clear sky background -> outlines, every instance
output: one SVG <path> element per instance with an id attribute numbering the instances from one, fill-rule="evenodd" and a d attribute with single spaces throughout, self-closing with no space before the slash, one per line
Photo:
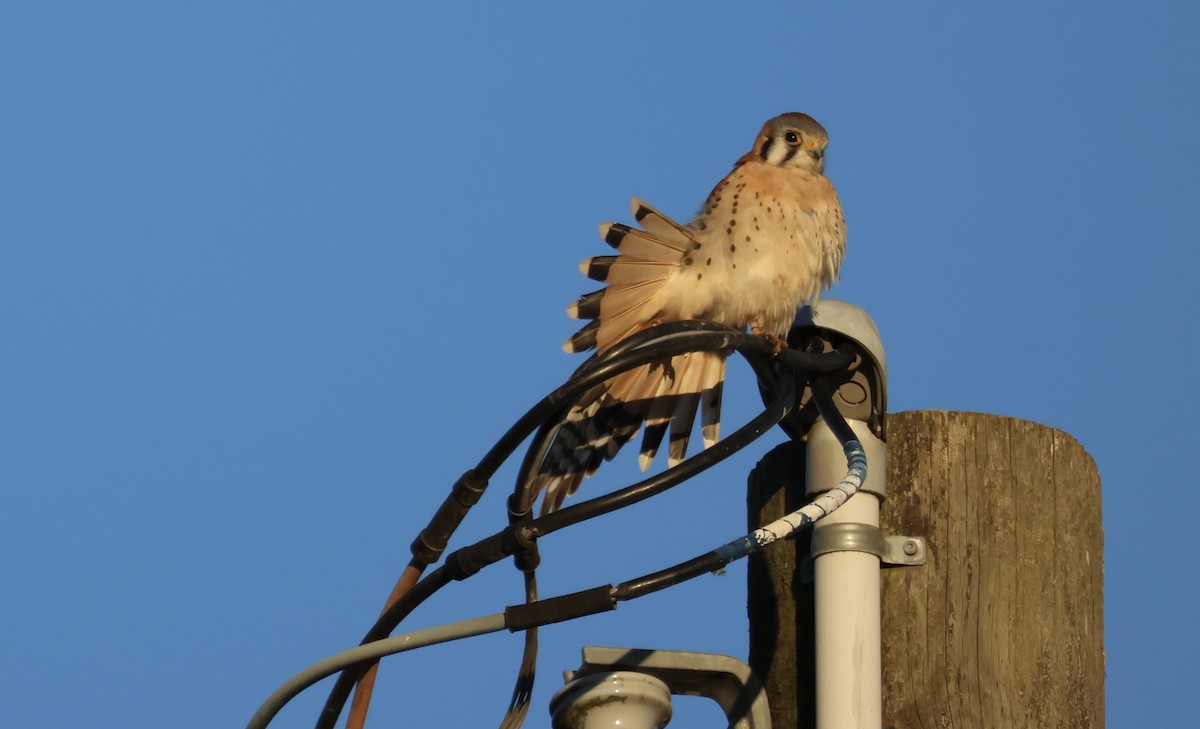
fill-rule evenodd
<path id="1" fill-rule="evenodd" d="M 1082 441 L 1104 479 L 1108 726 L 1186 726 L 1195 720 L 1197 480 L 1182 457 L 1195 451 L 1200 133 L 1200 5 L 1172 2 L 849 3 L 834 8 L 800 3 L 524 3 L 35 3 L 0 9 L 0 633 L 0 697 L 6 726 L 241 727 L 279 682 L 311 663 L 358 642 L 408 558 L 407 546 L 452 484 L 516 418 L 582 361 L 558 348 L 574 328 L 563 307 L 594 285 L 577 273 L 578 260 L 607 250 L 594 231 L 601 220 L 625 221 L 634 195 L 686 220 L 772 115 L 808 111 L 832 136 L 827 170 L 841 194 L 851 236 L 842 281 L 833 292 L 874 316 L 888 351 L 891 410 L 948 409 L 1008 414 L 1058 427 Z M 744 474 L 783 434 L 778 430 L 694 483 L 637 508 L 543 540 L 542 594 L 554 595 L 633 577 L 706 551 L 744 531 Z M 547 700 L 587 644 L 745 653 L 744 563 L 607 614 L 545 629 L 531 727 L 548 727 Z M 371 725 L 495 726 L 507 704 L 522 639 L 504 632 L 385 661 Z M 506 562 L 445 590 L 403 625 L 406 630 L 499 611 L 522 598 L 518 575 Z M 510 467 L 464 525 L 457 546 L 502 526 Z M 748 419 L 758 406 L 748 367 L 731 366 L 726 427 Z M 310 727 L 326 684 L 286 708 L 276 727 Z M 632 482 L 632 452 L 585 485 L 592 494 Z M 693 699 L 677 703 L 679 725 L 718 726 L 719 710 Z"/>

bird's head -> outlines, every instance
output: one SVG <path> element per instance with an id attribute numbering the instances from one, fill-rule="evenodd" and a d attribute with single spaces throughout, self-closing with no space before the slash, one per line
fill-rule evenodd
<path id="1" fill-rule="evenodd" d="M 794 112 L 781 115 L 766 122 L 760 132 L 753 150 L 747 157 L 752 157 L 773 166 L 811 170 L 819 173 L 823 171 L 825 150 L 828 144 L 828 134 L 820 124 L 808 115 Z"/>

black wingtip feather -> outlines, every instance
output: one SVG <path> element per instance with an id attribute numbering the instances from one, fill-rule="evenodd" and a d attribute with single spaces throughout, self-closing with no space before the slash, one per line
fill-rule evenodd
<path id="1" fill-rule="evenodd" d="M 575 302 L 575 313 L 577 318 L 584 319 L 599 319 L 601 308 L 601 299 L 603 298 L 604 290 L 599 290 L 582 296 Z"/>
<path id="2" fill-rule="evenodd" d="M 582 352 L 596 347 L 597 339 L 597 335 L 600 325 L 599 320 L 593 320 L 570 337 L 571 349 L 575 352 Z"/>
<path id="3" fill-rule="evenodd" d="M 628 226 L 618 223 L 612 223 L 609 227 L 604 239 L 606 243 L 615 249 L 619 249 L 621 243 L 630 229 Z"/>
<path id="4" fill-rule="evenodd" d="M 642 445 L 640 451 L 641 455 L 653 457 L 657 452 L 668 429 L 668 423 L 662 423 L 653 425 L 647 425 L 644 432 Z"/>
<path id="5" fill-rule="evenodd" d="M 606 280 L 612 265 L 617 260 L 618 256 L 596 256 L 590 259 L 585 275 L 589 278 L 596 281 L 603 282 Z"/>
<path id="6" fill-rule="evenodd" d="M 689 444 L 691 432 L 690 427 L 686 430 L 671 430 L 668 440 L 668 454 L 670 459 L 674 461 L 681 461 L 685 459 L 687 448 Z"/>

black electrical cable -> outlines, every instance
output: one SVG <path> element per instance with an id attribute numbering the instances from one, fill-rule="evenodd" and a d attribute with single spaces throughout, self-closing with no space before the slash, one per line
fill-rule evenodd
<path id="1" fill-rule="evenodd" d="M 669 568 L 622 583 L 613 590 L 613 599 L 618 602 L 631 600 L 681 583 L 699 575 L 716 571 L 724 567 L 729 562 L 714 551 L 710 551 Z"/>
<path id="2" fill-rule="evenodd" d="M 553 436 L 559 413 L 589 389 L 625 371 L 664 358 L 692 351 L 719 349 L 735 349 L 745 356 L 761 379 L 767 371 L 764 358 L 770 354 L 769 344 L 761 338 L 706 321 L 684 321 L 665 324 L 636 334 L 614 346 L 602 356 L 595 356 L 583 365 L 570 380 L 534 406 L 506 433 L 480 462 L 456 483 L 456 490 L 468 493 L 469 499 L 453 495 L 446 500 L 439 512 L 414 543 L 414 561 L 424 565 L 436 560 L 466 512 L 481 496 L 489 478 L 536 426 L 540 430 L 534 444 L 526 453 L 514 492 L 513 509 L 530 510 L 529 474 L 539 461 Z M 825 370 L 842 364 L 839 358 L 828 355 L 806 355 L 784 350 L 793 369 L 803 367 Z M 467 481 L 472 486 L 470 493 L 457 487 Z"/>
<path id="3" fill-rule="evenodd" d="M 681 335 L 697 332 L 718 332 L 723 333 L 734 332 L 745 335 L 744 331 L 706 320 L 685 320 L 658 325 L 631 335 L 611 346 L 603 353 L 594 354 L 577 369 L 575 374 L 581 374 L 601 360 L 641 347 L 650 342 L 662 340 Z"/>
<path id="4" fill-rule="evenodd" d="M 629 600 L 678 584 L 706 572 L 716 571 L 724 567 L 729 560 L 716 551 L 712 551 L 666 569 L 618 585 L 613 592 L 613 599 L 617 602 Z M 842 445 L 857 438 L 849 424 L 835 404 L 833 397 L 833 389 L 829 380 L 836 375 L 831 372 L 810 378 L 809 383 L 819 413 Z M 840 350 L 830 354 L 839 354 L 844 366 L 855 360 L 849 345 L 844 345 Z M 824 364 L 818 360 L 817 365 Z"/>
<path id="5" fill-rule="evenodd" d="M 512 542 L 503 536 L 528 529 L 531 534 L 543 535 L 643 500 L 666 490 L 745 447 L 784 418 L 795 401 L 795 378 L 785 370 L 779 380 L 781 390 L 778 397 L 758 416 L 726 438 L 674 467 L 627 488 L 591 499 L 523 524 L 515 524 L 472 545 L 461 548 L 447 558 L 446 564 L 431 573 L 381 616 L 361 642 L 366 643 L 387 637 L 407 615 L 437 590 L 454 579 L 463 579 L 485 566 L 511 555 L 504 548 L 512 548 Z M 335 682 L 314 729 L 332 729 L 358 679 L 370 664 L 362 664 L 346 669 Z M 528 655 L 522 659 L 522 667 L 530 660 Z M 468 571 L 454 565 L 469 565 Z"/>
<path id="6" fill-rule="evenodd" d="M 591 365 L 585 364 L 564 384 L 544 398 L 517 421 L 481 460 L 475 471 L 489 475 L 495 472 L 525 438 L 557 411 L 572 402 L 589 389 L 624 371 L 665 357 L 692 351 L 724 349 L 765 348 L 766 344 L 761 338 L 726 327 L 718 329 L 705 328 L 695 331 L 685 330 L 677 334 L 670 329 L 659 341 L 629 350 L 623 349 L 613 357 L 604 356 Z M 678 322 L 674 324 L 691 324 L 691 322 Z M 657 327 L 651 331 L 662 331 Z"/>
<path id="7" fill-rule="evenodd" d="M 529 410 L 501 438 L 469 474 L 473 486 L 470 502 L 453 507 L 459 522 L 473 504 L 489 478 L 534 429 L 539 428 L 539 439 L 548 442 L 560 413 L 585 392 L 624 371 L 686 352 L 728 349 L 737 350 L 745 356 L 761 380 L 768 379 L 779 395 L 764 412 L 727 438 L 678 465 L 630 487 L 567 508 L 537 520 L 526 521 L 524 530 L 512 527 L 455 553 L 460 559 L 431 573 L 382 615 L 363 640 L 363 644 L 387 637 L 408 614 L 452 579 L 463 579 L 485 566 L 528 547 L 530 539 L 643 500 L 673 486 L 740 450 L 785 417 L 795 402 L 796 379 L 787 369 L 773 374 L 764 362 L 771 353 L 769 344 L 762 338 L 708 322 L 688 321 L 662 325 L 636 335 L 584 363 L 569 380 Z M 332 729 L 355 683 L 370 664 L 366 662 L 344 670 L 332 689 L 316 725 L 317 729 Z M 525 670 L 536 650 L 536 635 L 526 646 L 521 675 L 530 677 L 525 685 L 520 678 L 508 714 L 520 709 L 521 696 L 532 686 L 532 670 Z M 692 560 L 686 577 L 661 576 L 652 592 L 698 574 L 715 568 Z M 526 500 L 527 462 L 513 495 L 519 503 Z M 832 363 L 819 357 L 803 364 L 815 370 L 826 370 Z M 446 540 L 457 526 L 457 520 L 444 533 Z M 535 591 L 526 598 L 537 599 Z M 529 454 L 540 450 L 531 446 Z"/>
<path id="8" fill-rule="evenodd" d="M 679 584 L 705 573 L 717 573 L 730 563 L 755 552 L 794 533 L 796 529 L 811 525 L 837 508 L 859 489 L 867 473 L 866 456 L 861 444 L 855 439 L 844 444 L 847 460 L 848 475 L 827 494 L 788 516 L 703 554 L 665 569 L 627 581 L 615 587 L 608 584 L 570 594 L 546 599 L 537 603 L 508 606 L 504 613 L 504 625 L 511 631 L 534 629 L 538 626 L 574 619 L 616 609 L 617 603 L 632 600 Z M 831 501 L 826 504 L 819 503 L 826 499 Z"/>
<path id="9" fill-rule="evenodd" d="M 784 350 L 780 353 L 790 369 L 784 369 L 778 374 L 767 365 L 766 359 L 743 353 L 766 390 L 779 392 L 778 383 L 781 373 L 787 385 L 771 407 L 748 426 L 679 466 L 679 472 L 671 469 L 625 489 L 560 510 L 529 524 L 537 537 L 593 517 L 622 508 L 661 492 L 722 460 L 783 419 L 795 402 L 795 375 L 797 371 L 831 371 L 844 368 L 853 361 L 852 352 L 806 353 Z M 630 584 L 623 587 L 635 598 L 634 590 L 655 591 L 700 574 L 720 568 L 725 562 L 715 554 L 708 554 L 678 569 L 669 570 L 658 576 L 660 580 L 637 587 Z M 510 504 L 519 501 L 527 503 L 533 498 L 522 486 L 529 483 L 529 473 L 542 459 L 554 435 L 554 425 L 547 423 L 541 429 L 526 453 L 517 481 L 517 489 L 510 498 Z M 624 351 L 635 348 L 642 343 L 632 338 L 621 343 Z M 528 646 L 522 660 L 523 667 L 536 662 Z M 723 444 L 731 449 L 726 455 L 714 450 Z M 501 726 L 510 727 L 511 712 Z M 758 431 L 759 420 L 769 421 Z M 744 444 L 739 442 L 742 436 L 748 436 Z M 537 631 L 535 626 L 528 628 L 529 632 Z"/>
<path id="10" fill-rule="evenodd" d="M 670 488 L 747 446 L 785 417 L 796 399 L 793 376 L 785 372 L 781 378 L 782 392 L 762 413 L 726 438 L 677 465 L 631 486 L 576 504 L 523 524 L 514 524 L 448 556 L 446 563 L 416 585 L 415 589 L 382 614 L 361 643 L 387 637 L 414 608 L 429 596 L 423 594 L 415 603 L 413 597 L 419 589 L 427 589 L 431 580 L 438 579 L 436 590 L 455 579 L 463 579 L 480 570 L 511 555 L 512 542 L 504 536 L 519 534 L 523 530 L 541 536 L 636 503 Z M 340 684 L 350 671 L 344 671 Z M 359 679 L 355 675 L 350 683 Z"/>
<path id="11" fill-rule="evenodd" d="M 527 524 L 535 536 L 539 537 L 594 517 L 609 513 L 651 497 L 668 489 L 725 459 L 748 445 L 783 419 L 795 404 L 796 382 L 791 373 L 785 372 L 780 378 L 778 396 L 757 416 L 730 435 L 673 467 L 652 476 L 636 484 L 564 508 L 533 520 Z"/>
<path id="12" fill-rule="evenodd" d="M 818 412 L 838 440 L 843 446 L 848 442 L 857 438 L 851 427 L 841 413 L 833 400 L 834 390 L 829 380 L 830 374 L 811 378 L 809 384 Z"/>
<path id="13" fill-rule="evenodd" d="M 475 502 L 491 476 L 533 429 L 591 388 L 624 371 L 669 356 L 688 351 L 735 348 L 767 349 L 761 338 L 708 322 L 677 322 L 656 328 L 658 337 L 644 331 L 631 345 L 623 343 L 615 354 L 586 363 L 570 380 L 545 397 L 512 426 L 469 474 Z M 404 597 L 383 614 L 364 638 L 363 643 L 385 638 L 418 605 L 455 577 L 462 579 L 490 563 L 503 538 L 498 534 L 483 542 L 491 541 L 491 553 L 478 560 L 479 555 L 459 550 L 458 574 L 441 567 L 419 583 Z M 370 664 L 362 664 L 342 672 L 332 689 L 315 726 L 319 729 L 332 729 L 358 679 Z M 446 540 L 457 525 L 455 521 L 441 533 Z M 467 509 L 456 509 L 459 522 Z M 660 341 L 660 337 L 671 337 L 672 341 Z M 509 529 L 507 535 L 516 535 L 517 531 Z"/>
<path id="14" fill-rule="evenodd" d="M 726 439 L 672 469 L 615 493 L 575 505 L 530 524 L 536 536 L 543 536 L 566 526 L 628 506 L 674 486 L 702 470 L 709 468 L 754 440 L 763 432 L 781 421 L 795 401 L 795 383 L 789 379 L 789 387 L 765 413 Z M 542 459 L 553 438 L 559 417 L 552 422 L 544 424 L 527 451 L 519 472 L 516 489 L 509 499 L 511 518 L 527 518 L 532 508 L 532 493 L 522 486 L 529 483 L 529 473 Z M 517 695 L 527 701 L 532 688 L 536 667 L 537 625 L 525 629 L 526 640 L 514 693 L 514 701 L 501 724 L 501 729 L 514 729 L 520 726 L 528 708 L 527 702 L 516 706 Z M 618 345 L 623 352 L 635 348 L 640 342 L 627 340 Z M 526 605 L 531 605 L 536 598 L 527 596 Z M 718 444 L 728 448 L 727 453 L 717 450 Z M 533 568 L 525 572 L 528 580 L 532 574 Z M 757 357 L 746 356 L 753 364 Z"/>
<path id="15" fill-rule="evenodd" d="M 364 644 L 387 638 L 397 624 L 427 599 L 451 581 L 451 579 L 444 568 L 439 567 L 417 583 L 379 618 L 360 643 Z M 373 662 L 365 661 L 342 671 L 335 682 L 315 723 L 315 729 L 333 729 L 356 683 Z"/>
<path id="16" fill-rule="evenodd" d="M 538 649 L 538 630 L 536 626 L 525 631 L 525 637 L 521 661 L 509 706 L 500 725 L 500 729 L 516 729 L 521 726 L 528 712 L 536 675 L 536 661 Z M 536 573 L 533 569 L 523 572 L 526 591 L 526 604 L 537 601 Z"/>
<path id="17" fill-rule="evenodd" d="M 854 353 L 848 346 L 844 345 L 832 352 L 804 352 L 791 349 L 780 350 L 776 358 L 794 370 L 823 373 L 844 370 L 854 361 Z"/>
<path id="18" fill-rule="evenodd" d="M 620 348 L 616 356 L 621 356 L 626 352 L 652 355 L 652 362 L 693 351 L 723 349 L 735 349 L 750 361 L 771 356 L 771 345 L 763 338 L 723 327 L 700 321 L 686 321 L 655 328 L 668 330 L 662 336 L 649 341 L 637 335 L 616 345 L 613 349 Z M 533 498 L 530 488 L 532 471 L 538 466 L 551 441 L 558 424 L 556 418 L 556 422 L 545 424 L 530 447 L 520 469 L 512 501 L 528 508 Z M 609 360 L 605 359 L 594 364 L 586 363 L 577 373 L 591 374 L 598 369 L 611 372 L 604 381 L 629 368 L 610 369 Z M 719 344 L 718 340 L 708 338 L 713 334 L 725 336 L 734 335 L 724 343 L 728 346 L 696 346 L 702 343 Z"/>
<path id="19" fill-rule="evenodd" d="M 783 378 L 778 378 L 771 372 L 772 380 L 782 379 L 785 384 L 781 391 L 772 386 L 779 394 L 775 401 L 761 414 L 745 426 L 718 443 L 675 467 L 627 488 L 556 511 L 529 524 L 536 536 L 543 536 L 559 529 L 636 503 L 672 487 L 722 460 L 751 442 L 782 420 L 796 402 L 794 373 L 785 370 Z M 530 465 L 539 462 L 553 433 L 545 426 L 537 439 L 543 439 L 541 446 L 537 441 L 529 448 L 517 484 L 525 483 Z M 526 629 L 527 641 L 522 660 L 522 671 L 518 679 L 518 687 L 523 680 L 525 667 L 536 665 L 536 643 L 530 644 L 527 637 L 538 630 L 535 625 Z M 510 711 L 500 729 L 512 729 L 517 726 Z M 518 490 L 510 498 L 510 503 L 521 496 Z M 747 357 L 754 367 L 757 358 Z"/>
<path id="20" fill-rule="evenodd" d="M 725 459 L 751 443 L 785 417 L 795 401 L 795 379 L 786 371 L 780 378 L 780 393 L 760 414 L 727 437 L 673 467 L 628 487 L 584 501 L 535 519 L 517 522 L 473 544 L 459 549 L 449 555 L 442 568 L 452 580 L 462 580 L 490 565 L 529 547 L 533 539 L 647 499 L 672 487 Z M 374 630 L 380 629 L 391 613 L 384 613 Z"/>
<path id="21" fill-rule="evenodd" d="M 470 492 L 470 498 L 449 497 L 427 528 L 434 533 L 427 537 L 424 530 L 414 543 L 414 562 L 423 565 L 437 558 L 471 505 L 478 501 L 491 476 L 535 427 L 542 427 L 546 421 L 589 389 L 622 372 L 675 353 L 683 345 L 685 351 L 728 348 L 736 344 L 750 348 L 760 344 L 759 338 L 709 322 L 675 322 L 640 333 L 628 343 L 620 343 L 613 354 L 590 360 L 569 380 L 525 413 L 501 438 L 476 466 L 459 480 L 454 491 Z M 439 570 L 417 584 L 409 594 L 420 599 L 401 599 L 381 616 L 363 641 L 377 640 L 388 635 L 410 611 L 449 580 L 451 572 Z M 354 684 L 366 669 L 364 665 L 342 673 L 332 689 L 316 725 L 328 729 L 335 723 Z M 459 571 L 468 575 L 487 565 L 489 561 L 458 563 Z M 676 341 L 638 348 L 641 342 L 656 342 L 662 337 L 675 337 Z M 440 584 L 430 590 L 435 574 Z M 470 490 L 457 489 L 461 485 L 470 485 Z"/>
<path id="22" fill-rule="evenodd" d="M 654 329 L 667 331 L 652 339 L 635 335 L 632 343 L 622 342 L 614 346 L 615 353 L 606 352 L 601 358 L 593 358 L 576 372 L 575 377 L 586 377 L 590 382 L 599 373 L 603 375 L 596 385 L 634 367 L 668 359 L 687 352 L 733 349 L 750 358 L 756 356 L 767 357 L 771 353 L 769 343 L 759 337 L 725 327 L 717 328 L 709 322 L 674 322 Z M 538 466 L 556 431 L 560 416 L 544 424 L 522 463 L 513 500 L 525 508 L 531 504 L 533 496 L 529 489 L 531 472 Z M 572 402 L 584 393 L 586 389 L 573 396 Z M 626 366 L 630 361 L 637 361 L 636 365 Z"/>
<path id="23" fill-rule="evenodd" d="M 621 583 L 614 588 L 607 585 L 544 601 L 545 605 L 539 609 L 529 606 L 510 607 L 506 612 L 506 622 L 511 630 L 570 619 L 615 608 L 616 603 L 631 600 L 674 586 L 700 575 L 719 571 L 731 561 L 730 553 L 721 548 L 697 556 L 668 568 Z M 828 374 L 811 379 L 810 385 L 819 413 L 843 446 L 857 439 L 851 427 L 834 402 Z M 597 594 L 608 594 L 609 603 L 589 597 Z M 565 613 L 557 614 L 554 609 L 560 604 L 566 608 Z"/>
<path id="24" fill-rule="evenodd" d="M 725 326 L 703 321 L 685 321 L 665 324 L 640 332 L 617 344 L 603 355 L 596 355 L 583 364 L 568 381 L 545 397 L 523 415 L 499 440 L 477 465 L 461 477 L 428 525 L 412 543 L 413 560 L 409 564 L 422 568 L 438 559 L 467 512 L 481 497 L 491 477 L 536 427 L 540 430 L 537 442 L 547 444 L 562 411 L 590 389 L 623 372 L 662 358 L 693 351 L 734 348 L 745 353 L 758 351 L 765 355 L 767 346 L 763 339 Z M 521 472 L 523 480 L 531 467 L 530 459 L 534 449 L 527 453 Z"/>

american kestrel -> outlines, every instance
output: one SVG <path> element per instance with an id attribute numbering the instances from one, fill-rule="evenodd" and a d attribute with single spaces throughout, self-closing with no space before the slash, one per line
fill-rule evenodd
<path id="1" fill-rule="evenodd" d="M 846 239 L 845 222 L 835 189 L 823 172 L 828 133 L 818 122 L 803 113 L 787 113 L 767 121 L 751 150 L 740 158 L 726 177 L 718 183 L 693 221 L 683 226 L 636 198 L 631 202 L 632 215 L 641 228 L 611 222 L 600 225 L 600 235 L 619 255 L 588 258 L 579 267 L 588 278 L 604 283 L 606 288 L 584 295 L 567 309 L 570 317 L 591 320 L 563 345 L 566 352 L 605 351 L 627 336 L 655 325 L 681 320 L 702 319 L 752 331 L 769 338 L 783 338 L 792 325 L 798 306 L 813 302 L 838 276 Z M 647 424 L 638 465 L 645 471 L 669 429 L 668 461 L 671 466 L 683 461 L 698 408 L 705 448 L 718 441 L 720 404 L 727 352 L 693 352 L 628 371 L 589 391 L 564 417 L 536 476 L 535 493 L 544 490 L 543 513 L 560 507 L 564 498 Z"/>

